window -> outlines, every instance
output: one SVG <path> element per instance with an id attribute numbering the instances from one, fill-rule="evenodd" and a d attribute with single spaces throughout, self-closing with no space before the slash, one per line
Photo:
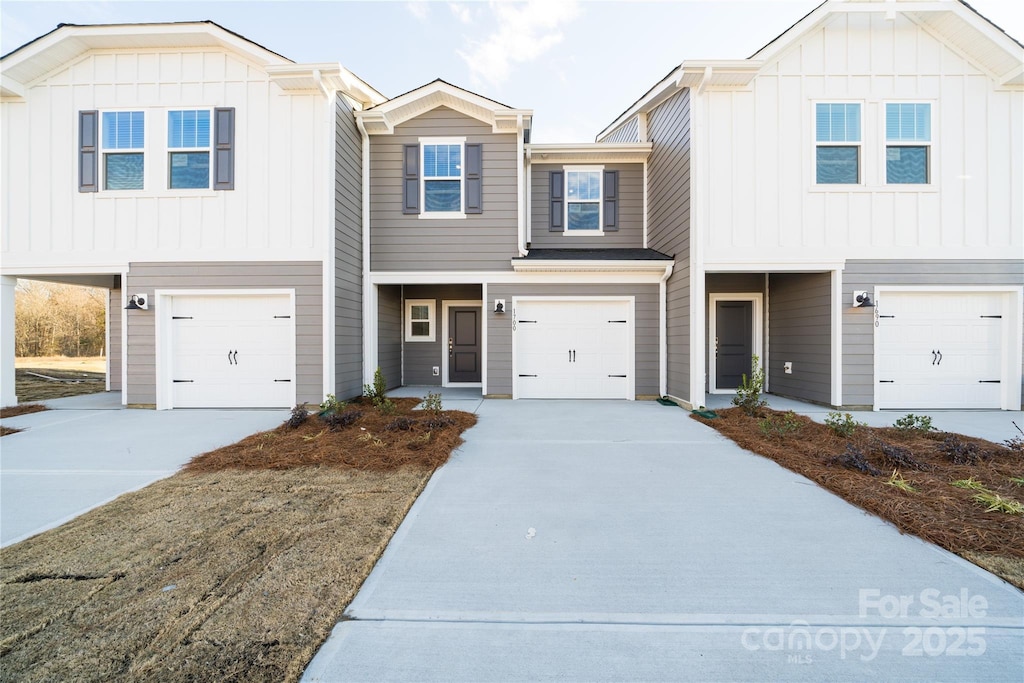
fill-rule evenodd
<path id="1" fill-rule="evenodd" d="M 207 189 L 210 184 L 210 155 L 211 119 L 210 110 L 182 110 L 169 112 L 167 125 L 169 158 L 168 187 L 172 189 Z"/>
<path id="2" fill-rule="evenodd" d="M 886 121 L 885 125 L 886 137 L 886 184 L 926 184 L 930 182 L 929 162 L 931 135 L 931 106 L 926 103 L 887 103 L 885 109 Z"/>
<path id="3" fill-rule="evenodd" d="M 144 160 L 145 136 L 144 113 L 140 111 L 133 112 L 103 112 L 102 117 L 102 144 L 103 154 L 104 190 L 139 190 L 144 188 Z"/>
<path id="4" fill-rule="evenodd" d="M 405 341 L 410 342 L 435 342 L 435 301 L 431 299 L 411 299 L 406 301 L 406 326 Z"/>
<path id="5" fill-rule="evenodd" d="M 602 196 L 601 187 L 602 170 L 598 169 L 584 169 L 574 170 L 566 168 L 566 222 L 567 232 L 578 231 L 600 231 L 602 226 L 601 217 Z"/>
<path id="6" fill-rule="evenodd" d="M 816 184 L 860 184 L 861 111 L 859 103 L 817 103 L 815 112 L 816 128 Z"/>
<path id="7" fill-rule="evenodd" d="M 457 142 L 448 144 L 423 144 L 423 183 L 424 211 L 429 212 L 462 213 L 462 144 Z"/>

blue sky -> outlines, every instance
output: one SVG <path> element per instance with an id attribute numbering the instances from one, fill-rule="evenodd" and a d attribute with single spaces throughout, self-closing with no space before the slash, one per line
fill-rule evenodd
<path id="1" fill-rule="evenodd" d="M 530 2 L 367 1 L 268 2 L 103 1 L 52 2 L 5 0 L 0 5 L 0 48 L 4 54 L 54 28 L 59 23 L 130 23 L 156 21 L 212 20 L 297 62 L 339 62 L 388 96 L 395 96 L 439 77 L 514 107 L 533 109 L 535 142 L 592 142 L 594 135 L 684 59 L 746 58 L 817 5 L 820 0 L 739 0 L 642 2 L 578 0 L 534 0 Z M 971 5 L 1019 40 L 1024 40 L 1024 3 L 1019 0 L 970 0 Z"/>

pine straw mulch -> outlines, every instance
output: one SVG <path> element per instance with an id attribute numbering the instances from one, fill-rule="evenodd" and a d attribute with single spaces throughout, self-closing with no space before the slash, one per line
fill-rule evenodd
<path id="1" fill-rule="evenodd" d="M 193 681 L 296 681 L 347 607 L 434 470 L 461 441 L 460 433 L 476 421 L 475 416 L 451 410 L 435 414 L 412 410 L 419 399 L 392 399 L 398 408 L 394 415 L 381 415 L 371 406 L 348 406 L 363 413 L 352 425 L 332 430 L 313 415 L 295 429 L 286 425 L 195 458 L 185 471 L 117 499 L 59 527 L 0 550 L 0 681 L 137 682 L 183 683 Z M 409 429 L 386 428 L 398 421 Z"/>
<path id="2" fill-rule="evenodd" d="M 396 409 L 393 414 L 384 414 L 364 399 L 350 404 L 327 420 L 313 413 L 293 427 L 287 422 L 275 429 L 249 436 L 235 444 L 196 457 L 184 467 L 184 472 L 197 473 L 219 471 L 227 469 L 290 469 L 295 467 L 326 466 L 376 471 L 393 469 L 406 465 L 437 467 L 444 463 L 455 448 L 462 443 L 461 432 L 476 424 L 476 416 L 462 411 L 413 411 L 421 398 L 393 398 Z"/>
<path id="3" fill-rule="evenodd" d="M 1024 489 L 1009 480 L 1024 477 L 1024 452 L 977 438 L 941 432 L 910 432 L 891 428 L 858 427 L 850 437 L 839 437 L 827 426 L 802 415 L 788 415 L 800 425 L 797 431 L 779 436 L 764 435 L 758 421 L 768 418 L 780 423 L 786 413 L 763 407 L 759 417 L 749 417 L 739 407 L 718 411 L 718 419 L 694 417 L 742 446 L 812 480 L 850 502 L 896 525 L 902 532 L 913 534 L 962 556 L 1024 589 L 1024 517 L 1000 512 L 989 512 L 973 498 L 979 491 L 954 487 L 950 482 L 972 478 L 983 483 L 986 489 L 1014 501 L 1024 502 Z M 835 459 L 847 452 L 848 443 L 863 453 L 865 460 L 878 471 L 878 475 L 844 467 Z M 896 470 L 917 492 L 906 492 L 886 483 Z M 895 460 L 882 453 L 882 444 L 902 447 L 907 452 L 897 453 Z M 959 452 L 954 463 L 951 451 Z"/>
<path id="4" fill-rule="evenodd" d="M 22 404 L 0 408 L 0 418 L 7 418 L 44 411 L 49 410 L 44 404 L 33 404 Z"/>

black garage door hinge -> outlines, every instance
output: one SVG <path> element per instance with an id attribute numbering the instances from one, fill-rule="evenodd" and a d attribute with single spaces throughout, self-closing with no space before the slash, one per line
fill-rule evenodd
<path id="1" fill-rule="evenodd" d="M 289 379 L 275 379 L 274 382 L 291 382 L 291 380 Z"/>
<path id="2" fill-rule="evenodd" d="M 192 383 L 195 381 L 190 379 L 185 380 L 181 379 L 175 379 L 171 381 L 174 383 Z"/>
<path id="3" fill-rule="evenodd" d="M 608 377 L 611 378 L 627 378 L 627 375 L 623 374 L 609 374 Z"/>
<path id="4" fill-rule="evenodd" d="M 895 383 L 895 381 L 893 380 L 879 380 L 879 383 Z"/>
<path id="5" fill-rule="evenodd" d="M 538 377 L 538 375 L 532 374 L 519 374 L 518 377 L 534 377 L 532 378 Z"/>
<path id="6" fill-rule="evenodd" d="M 521 323 L 536 323 L 539 321 L 535 320 L 519 320 L 516 322 Z"/>
<path id="7" fill-rule="evenodd" d="M 193 317 L 191 316 L 172 316 L 172 320 L 193 319 Z"/>
<path id="8" fill-rule="evenodd" d="M 979 380 L 979 383 L 1001 383 L 1001 380 L 996 379 L 998 380 Z"/>
<path id="9" fill-rule="evenodd" d="M 292 317 L 289 315 L 276 315 L 272 317 L 275 319 L 289 319 Z"/>
<path id="10" fill-rule="evenodd" d="M 619 323 L 624 324 L 628 322 L 627 320 L 609 320 L 608 323 Z"/>
<path id="11" fill-rule="evenodd" d="M 880 315 L 877 317 L 881 318 L 885 318 L 892 319 L 896 317 L 895 315 Z"/>
<path id="12" fill-rule="evenodd" d="M 1000 319 L 1003 317 L 1000 315 L 981 315 L 980 318 L 987 319 Z"/>

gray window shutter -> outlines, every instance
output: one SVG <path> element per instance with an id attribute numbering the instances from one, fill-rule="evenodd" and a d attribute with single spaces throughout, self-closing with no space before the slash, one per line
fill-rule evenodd
<path id="1" fill-rule="evenodd" d="M 466 143 L 465 148 L 466 165 L 465 176 L 465 214 L 482 214 L 482 145 L 478 143 Z"/>
<path id="2" fill-rule="evenodd" d="M 215 108 L 214 113 L 214 173 L 213 190 L 234 190 L 234 175 L 235 155 L 234 150 L 235 108 Z"/>
<path id="3" fill-rule="evenodd" d="M 563 221 L 564 213 L 564 172 L 560 170 L 550 172 L 550 187 L 549 200 L 550 208 L 549 231 L 556 232 L 560 232 L 564 231 Z"/>
<path id="4" fill-rule="evenodd" d="M 419 188 L 420 146 L 416 144 L 403 145 L 403 214 L 420 214 L 419 201 L 420 195 Z"/>
<path id="5" fill-rule="evenodd" d="M 98 192 L 98 111 L 79 111 L 79 192 Z"/>
<path id="6" fill-rule="evenodd" d="M 604 231 L 618 231 L 618 171 L 605 171 L 603 179 L 604 186 L 603 189 L 603 227 Z"/>

